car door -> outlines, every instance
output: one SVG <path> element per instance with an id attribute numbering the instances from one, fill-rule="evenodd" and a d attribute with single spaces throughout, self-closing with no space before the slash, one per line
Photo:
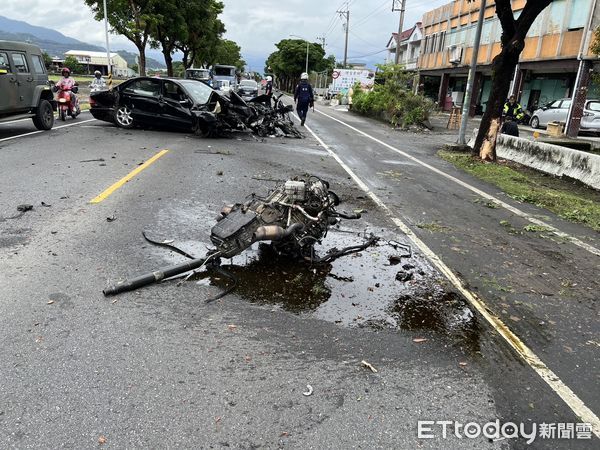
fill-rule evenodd
<path id="1" fill-rule="evenodd" d="M 161 94 L 161 79 L 142 78 L 133 81 L 129 83 L 122 89 L 120 97 L 120 103 L 130 108 L 134 121 L 155 125 L 160 125 L 161 116 L 161 108 L 159 101 Z"/>
<path id="2" fill-rule="evenodd" d="M 7 51 L 0 50 L 0 91 L 3 95 L 0 95 L 0 114 L 15 112 L 18 108 L 19 101 L 17 79 L 11 66 Z"/>
<path id="3" fill-rule="evenodd" d="M 554 121 L 562 122 L 566 122 L 567 120 L 569 110 L 571 103 L 571 99 L 566 99 L 561 102 L 560 106 L 557 110 L 554 117 Z"/>
<path id="4" fill-rule="evenodd" d="M 555 120 L 555 116 L 562 100 L 556 100 L 547 105 L 543 111 L 539 114 L 540 126 L 546 126 L 550 122 Z"/>
<path id="5" fill-rule="evenodd" d="M 185 92 L 180 85 L 170 80 L 164 80 L 163 85 L 162 96 L 160 100 L 161 109 L 161 113 L 164 123 L 169 126 L 188 129 L 192 127 L 192 116 L 190 108 L 193 104 Z"/>
<path id="6" fill-rule="evenodd" d="M 31 72 L 31 68 L 24 52 L 13 51 L 9 54 L 12 60 L 14 71 L 14 76 L 16 77 L 18 89 L 18 99 L 19 109 L 27 110 L 31 108 L 35 89 L 34 78 Z"/>

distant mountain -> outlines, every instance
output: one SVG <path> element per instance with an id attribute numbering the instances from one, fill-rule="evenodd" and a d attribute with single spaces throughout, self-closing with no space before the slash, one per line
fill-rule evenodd
<path id="1" fill-rule="evenodd" d="M 73 38 L 68 37 L 57 31 L 47 28 L 38 26 L 34 26 L 22 21 L 13 20 L 0 15 L 0 40 L 6 40 L 30 42 L 35 44 L 51 56 L 63 57 L 65 52 L 72 50 L 78 50 L 97 51 L 104 52 L 105 48 L 99 46 L 88 44 Z M 127 61 L 129 66 L 135 64 L 136 54 L 123 50 L 116 51 Z M 165 68 L 164 64 L 154 59 L 147 57 L 147 67 L 152 68 Z"/>

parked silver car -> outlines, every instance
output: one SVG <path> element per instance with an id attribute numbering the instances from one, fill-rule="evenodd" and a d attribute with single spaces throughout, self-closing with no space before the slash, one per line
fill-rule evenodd
<path id="1" fill-rule="evenodd" d="M 566 122 L 569 109 L 571 102 L 571 98 L 564 98 L 552 102 L 534 111 L 530 123 L 533 128 L 546 127 L 551 122 Z M 600 133 L 600 100 L 591 99 L 585 102 L 583 115 L 580 126 L 581 130 L 588 131 L 592 131 Z"/>

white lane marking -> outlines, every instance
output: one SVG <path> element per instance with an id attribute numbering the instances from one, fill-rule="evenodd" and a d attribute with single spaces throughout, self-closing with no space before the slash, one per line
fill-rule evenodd
<path id="1" fill-rule="evenodd" d="M 31 116 L 26 118 L 24 118 L 10 121 L 4 122 L 0 122 L 0 125 L 10 124 L 17 123 L 19 122 L 32 120 Z M 81 111 L 81 114 L 87 113 L 90 111 L 88 110 L 83 110 L 85 111 Z M 58 119 L 58 115 L 55 115 L 55 119 Z"/>
<path id="2" fill-rule="evenodd" d="M 11 140 L 19 138 L 47 132 L 63 128 L 72 126 L 79 125 L 93 121 L 97 119 L 87 119 L 89 120 L 80 121 L 54 127 L 50 130 L 39 130 L 31 132 L 21 134 L 0 139 L 0 142 Z"/>
<path id="3" fill-rule="evenodd" d="M 528 347 L 517 337 L 499 317 L 495 316 L 480 297 L 468 289 L 465 284 L 442 260 L 438 255 L 434 252 L 400 219 L 394 216 L 392 210 L 354 173 L 350 167 L 315 134 L 310 127 L 304 126 L 350 176 L 359 187 L 381 208 L 392 221 L 423 253 L 433 264 L 473 306 L 522 358 L 551 388 L 583 422 L 590 423 L 595 435 L 600 438 L 600 420 L 596 414 L 584 404 L 582 400 Z"/>
<path id="4" fill-rule="evenodd" d="M 600 256 L 600 249 L 582 241 L 575 237 L 568 234 L 545 222 L 530 215 L 523 211 L 471 185 L 424 162 L 419 159 L 380 140 L 342 121 L 319 110 L 314 110 L 317 112 L 345 126 L 370 139 L 389 149 L 442 176 L 465 188 L 470 190 L 478 195 L 494 202 L 513 213 L 525 219 L 534 224 L 545 228 L 560 237 L 567 240 L 576 245 L 597 256 Z"/>

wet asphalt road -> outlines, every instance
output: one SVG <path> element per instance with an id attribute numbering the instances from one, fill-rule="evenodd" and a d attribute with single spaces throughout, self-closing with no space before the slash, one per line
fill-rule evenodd
<path id="1" fill-rule="evenodd" d="M 233 259 L 229 269 L 241 278 L 240 288 L 224 299 L 208 305 L 203 302 L 221 289 L 225 280 L 197 278 L 180 285 L 165 283 L 109 299 L 100 291 L 111 282 L 181 260 L 179 256 L 147 244 L 140 235 L 143 229 L 199 255 L 205 252 L 214 215 L 224 203 L 240 201 L 250 192 L 265 193 L 275 181 L 306 172 L 327 179 L 343 201 L 341 208 L 367 210 L 361 221 L 345 221 L 325 239 L 324 248 L 359 242 L 364 231 L 403 242 L 408 242 L 311 135 L 304 140 L 268 139 L 263 143 L 243 134 L 233 139 L 208 140 L 169 131 L 119 129 L 82 115 L 73 126 L 10 140 L 2 139 L 34 130 L 28 122 L 0 126 L 0 219 L 15 215 L 17 205 L 30 202 L 35 208 L 18 219 L 0 220 L 0 378 L 0 446 L 4 448 L 179 447 L 192 448 L 524 448 L 522 438 L 495 442 L 484 439 L 417 439 L 417 420 L 455 420 L 461 422 L 578 422 L 576 415 L 419 254 L 401 261 L 415 277 L 405 284 L 394 279 L 401 267 L 388 261 L 397 251 L 382 245 L 315 271 L 294 267 L 257 248 Z M 484 298 L 488 304 L 592 410 L 598 412 L 598 258 L 570 244 L 529 234 L 509 234 L 498 223 L 508 219 L 516 229 L 526 223 L 503 210 L 486 208 L 471 195 L 321 115 L 311 113 L 308 123 L 413 230 Z M 324 107 L 323 111 L 350 123 L 459 176 L 434 156 L 441 138 L 392 132 L 381 125 Z M 164 148 L 169 152 L 99 204 L 89 204 L 90 200 Z M 594 448 L 599 441 L 536 439 L 533 448 Z M 597 236 L 525 205 L 518 205 L 593 243 Z M 444 231 L 431 232 L 416 225 L 437 222 Z M 362 359 L 379 369 L 376 374 L 361 366 Z M 470 179 L 485 191 L 495 191 Z M 314 394 L 304 396 L 309 384 Z"/>

